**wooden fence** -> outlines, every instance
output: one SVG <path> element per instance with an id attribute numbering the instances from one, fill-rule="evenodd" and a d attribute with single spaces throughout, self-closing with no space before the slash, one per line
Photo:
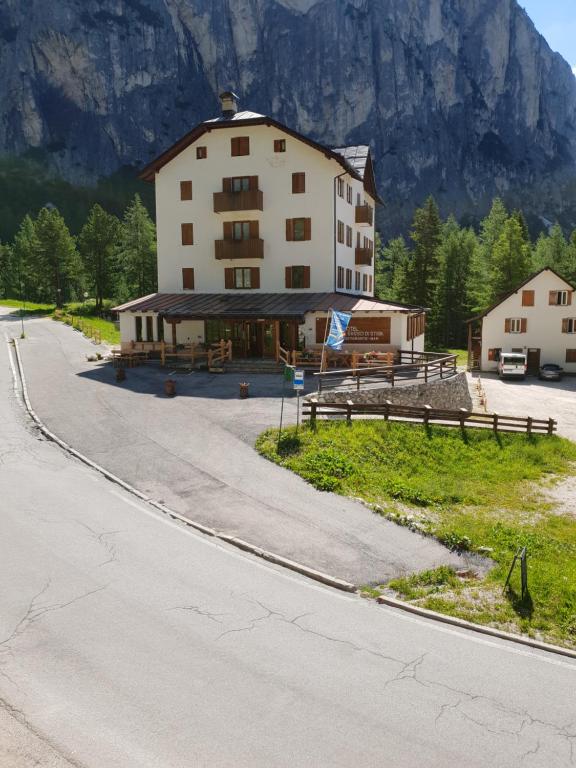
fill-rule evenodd
<path id="1" fill-rule="evenodd" d="M 68 314 L 64 314 L 60 317 L 66 324 L 71 326 L 93 340 L 97 345 L 102 343 L 101 331 L 95 327 L 83 318 Z"/>
<path id="2" fill-rule="evenodd" d="M 495 433 L 504 432 L 519 432 L 528 434 L 541 433 L 553 435 L 557 428 L 557 423 L 553 418 L 543 419 L 503 415 L 496 413 L 490 414 L 473 412 L 462 409 L 456 411 L 433 408 L 429 405 L 419 406 L 409 406 L 397 405 L 387 401 L 378 404 L 356 403 L 349 401 L 341 403 L 326 403 L 313 400 L 303 402 L 302 418 L 308 418 L 313 427 L 318 417 L 325 416 L 341 416 L 350 421 L 355 417 L 362 416 L 381 417 L 387 420 L 428 425 L 434 423 L 444 426 L 464 428 L 468 427 L 490 429 Z"/>

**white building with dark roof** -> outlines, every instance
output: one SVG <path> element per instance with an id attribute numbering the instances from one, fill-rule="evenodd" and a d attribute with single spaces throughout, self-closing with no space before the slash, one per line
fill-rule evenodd
<path id="1" fill-rule="evenodd" d="M 423 349 L 424 316 L 422 308 L 374 300 L 374 209 L 379 202 L 369 146 L 327 148 L 267 116 L 237 109 L 234 93 L 221 94 L 222 116 L 201 123 L 144 169 L 140 178 L 155 183 L 158 249 L 158 293 L 119 307 L 122 342 L 167 340 L 171 344 L 208 343 L 231 338 L 236 355 L 277 358 L 279 345 L 286 349 L 319 345 L 329 309 L 349 309 L 354 315 L 346 343 L 351 348 L 385 350 L 405 348 Z"/>
<path id="2" fill-rule="evenodd" d="M 526 354 L 529 373 L 536 374 L 542 364 L 558 364 L 568 372 L 576 373 L 576 309 L 573 301 L 574 287 L 551 268 L 545 268 L 531 276 L 521 284 L 480 315 L 468 321 L 469 337 L 468 350 L 470 367 L 484 371 L 496 371 L 501 352 L 517 352 Z"/>

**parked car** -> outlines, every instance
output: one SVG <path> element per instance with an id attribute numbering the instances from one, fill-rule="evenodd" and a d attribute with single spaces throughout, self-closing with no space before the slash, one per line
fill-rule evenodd
<path id="1" fill-rule="evenodd" d="M 539 372 L 539 379 L 544 380 L 553 381 L 557 381 L 561 380 L 564 370 L 562 367 L 556 364 L 545 364 L 540 367 Z"/>
<path id="2" fill-rule="evenodd" d="M 501 352 L 498 364 L 498 374 L 501 378 L 505 378 L 509 377 L 514 378 L 525 378 L 527 366 L 527 358 L 525 354 L 521 353 L 517 353 Z"/>

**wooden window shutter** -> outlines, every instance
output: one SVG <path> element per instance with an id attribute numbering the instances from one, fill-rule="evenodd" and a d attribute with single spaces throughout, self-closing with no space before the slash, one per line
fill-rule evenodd
<path id="1" fill-rule="evenodd" d="M 573 291 L 568 291 L 567 294 L 567 305 L 571 305 L 572 303 L 572 297 Z"/>
<path id="2" fill-rule="evenodd" d="M 294 239 L 294 230 L 293 219 L 286 219 L 286 240 L 289 241 L 293 241 Z"/>
<path id="3" fill-rule="evenodd" d="M 522 306 L 534 306 L 534 294 L 535 296 L 534 290 L 524 290 L 522 293 Z"/>
<path id="4" fill-rule="evenodd" d="M 249 179 L 249 191 L 257 191 L 258 189 L 258 183 L 259 177 L 257 176 L 250 176 Z"/>
<path id="5" fill-rule="evenodd" d="M 260 289 L 260 269 L 256 267 L 257 268 L 251 268 L 251 289 Z"/>
<path id="6" fill-rule="evenodd" d="M 183 289 L 188 290 L 194 290 L 194 268 L 182 268 L 182 279 Z"/>
<path id="7" fill-rule="evenodd" d="M 303 283 L 303 288 L 310 288 L 310 266 L 304 266 Z"/>
<path id="8" fill-rule="evenodd" d="M 566 352 L 566 361 L 567 363 L 571 363 L 576 362 L 576 349 L 567 349 Z"/>
<path id="9" fill-rule="evenodd" d="M 224 272 L 225 282 L 225 288 L 228 289 L 234 288 L 234 268 L 225 268 Z"/>
<path id="10" fill-rule="evenodd" d="M 506 319 L 505 320 L 505 333 L 510 333 L 511 325 L 511 320 L 512 319 L 508 318 Z"/>
<path id="11" fill-rule="evenodd" d="M 233 156 L 237 156 L 240 154 L 239 149 L 239 139 L 236 137 L 232 138 L 231 139 L 231 155 Z"/>
<path id="12" fill-rule="evenodd" d="M 193 245 L 194 242 L 193 237 L 193 223 L 181 223 L 181 229 L 182 245 Z"/>
<path id="13" fill-rule="evenodd" d="M 570 319 L 566 318 L 562 320 L 562 333 L 568 333 L 569 331 L 569 320 Z"/>
<path id="14" fill-rule="evenodd" d="M 305 173 L 303 172 L 292 173 L 292 193 L 305 193 Z"/>
<path id="15" fill-rule="evenodd" d="M 232 178 L 223 178 L 222 183 L 223 192 L 227 192 L 228 193 L 232 192 Z"/>
<path id="16" fill-rule="evenodd" d="M 248 155 L 250 151 L 250 141 L 249 137 L 241 137 L 240 140 L 240 154 L 244 155 Z"/>
<path id="17" fill-rule="evenodd" d="M 549 294 L 549 305 L 555 305 L 557 302 L 557 291 L 550 291 Z"/>
<path id="18" fill-rule="evenodd" d="M 250 239 L 258 239 L 259 237 L 259 223 L 256 219 L 255 221 L 250 221 L 249 223 L 250 235 Z"/>
<path id="19" fill-rule="evenodd" d="M 223 225 L 223 232 L 224 240 L 225 240 L 229 241 L 233 239 L 233 222 L 224 222 Z"/>
<path id="20" fill-rule="evenodd" d="M 520 328 L 520 332 L 522 333 L 526 333 L 527 331 L 527 319 L 525 318 L 521 318 Z"/>
<path id="21" fill-rule="evenodd" d="M 288 288 L 292 288 L 292 268 L 290 267 L 286 267 L 285 270 L 285 287 Z"/>
<path id="22" fill-rule="evenodd" d="M 180 190 L 181 200 L 192 200 L 192 181 L 189 180 L 185 181 L 180 181 Z"/>
<path id="23" fill-rule="evenodd" d="M 488 352 L 488 360 L 490 361 L 494 361 L 495 359 L 495 350 L 493 349 L 489 349 Z"/>
<path id="24" fill-rule="evenodd" d="M 305 218 L 304 221 L 304 240 L 311 240 L 311 218 Z"/>

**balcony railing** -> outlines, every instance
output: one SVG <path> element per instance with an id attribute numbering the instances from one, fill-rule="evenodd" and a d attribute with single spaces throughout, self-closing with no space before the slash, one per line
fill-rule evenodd
<path id="1" fill-rule="evenodd" d="M 355 208 L 355 222 L 358 224 L 373 225 L 373 208 L 366 204 L 364 205 L 357 205 Z"/>
<path id="2" fill-rule="evenodd" d="M 364 248 L 356 247 L 355 252 L 355 265 L 363 265 L 372 266 L 372 248 Z"/>
<path id="3" fill-rule="evenodd" d="M 214 204 L 214 212 L 218 213 L 225 212 L 236 211 L 263 210 L 263 194 L 261 190 L 250 190 L 252 191 L 229 192 L 218 192 L 213 194 Z"/>
<path id="4" fill-rule="evenodd" d="M 263 259 L 263 240 L 259 238 L 240 240 L 215 240 L 215 257 L 217 260 L 228 259 Z"/>

